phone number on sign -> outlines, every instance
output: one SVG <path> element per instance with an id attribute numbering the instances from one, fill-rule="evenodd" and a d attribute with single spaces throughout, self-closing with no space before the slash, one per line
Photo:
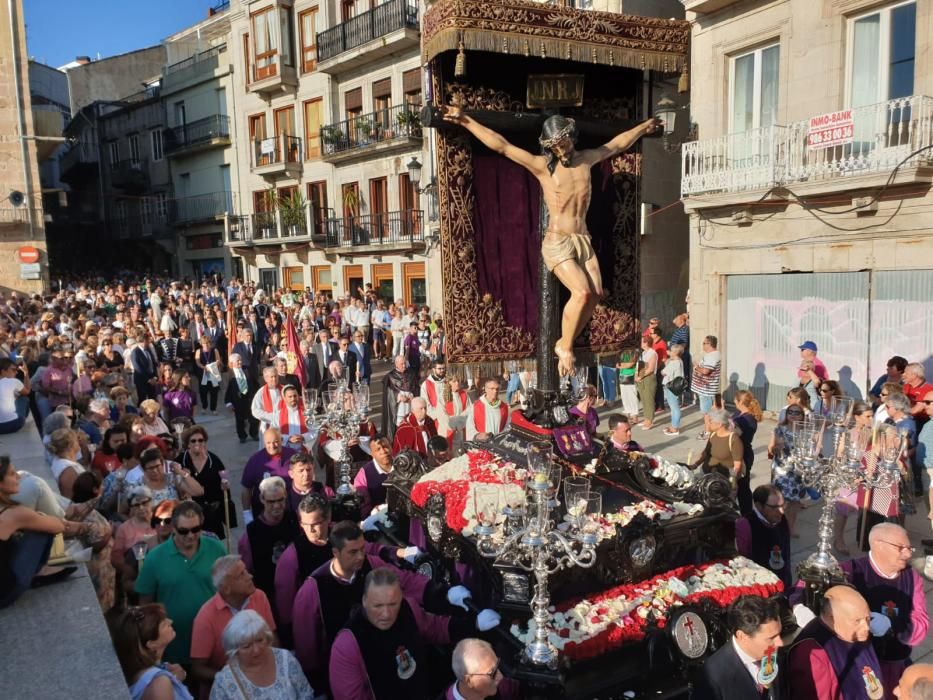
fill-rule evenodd
<path id="1" fill-rule="evenodd" d="M 814 149 L 831 147 L 852 142 L 854 135 L 854 126 L 849 124 L 812 131 L 808 135 L 808 148 Z"/>

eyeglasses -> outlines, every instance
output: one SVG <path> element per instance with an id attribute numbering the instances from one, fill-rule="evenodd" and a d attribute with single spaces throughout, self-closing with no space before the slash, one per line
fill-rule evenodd
<path id="1" fill-rule="evenodd" d="M 926 405 L 933 405 L 933 400 L 921 400 L 920 402 Z"/>
<path id="2" fill-rule="evenodd" d="M 207 441 L 202 438 L 192 438 L 189 440 L 189 444 L 205 443 Z"/>
<path id="3" fill-rule="evenodd" d="M 780 510 L 784 509 L 786 504 L 785 502 L 780 502 L 782 503 L 776 504 L 766 503 L 762 505 L 765 507 Z"/>
<path id="4" fill-rule="evenodd" d="M 172 517 L 170 516 L 163 518 L 155 518 L 154 521 L 156 525 L 163 526 L 169 525 L 172 521 Z"/>
<path id="5" fill-rule="evenodd" d="M 900 553 L 905 551 L 911 554 L 915 553 L 916 548 L 908 545 L 903 545 L 887 541 L 878 540 L 880 542 L 895 547 L 898 551 Z"/>
<path id="6" fill-rule="evenodd" d="M 182 536 L 186 536 L 190 534 L 197 534 L 201 532 L 204 526 L 200 525 L 190 528 L 184 528 L 176 526 L 175 531 L 178 535 Z"/>
<path id="7" fill-rule="evenodd" d="M 151 499 L 147 498 L 131 503 L 131 506 L 135 507 L 149 505 L 147 504 L 151 503 Z"/>
<path id="8" fill-rule="evenodd" d="M 485 676 L 493 680 L 494 680 L 499 671 L 500 664 L 498 662 L 495 667 L 491 671 L 484 673 L 468 673 L 465 675 L 472 676 Z"/>

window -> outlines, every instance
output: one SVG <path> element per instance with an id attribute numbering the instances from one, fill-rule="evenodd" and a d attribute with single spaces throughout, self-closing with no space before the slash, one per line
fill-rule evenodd
<path id="1" fill-rule="evenodd" d="M 344 241 L 351 241 L 356 228 L 355 220 L 359 218 L 360 212 L 360 202 L 359 187 L 357 182 L 343 184 L 341 188 L 344 229 Z"/>
<path id="2" fill-rule="evenodd" d="M 156 220 L 159 222 L 166 222 L 168 215 L 168 197 L 167 193 L 162 192 L 155 195 L 156 205 Z"/>
<path id="3" fill-rule="evenodd" d="M 370 235 L 373 242 L 380 241 L 389 237 L 388 189 L 386 176 L 370 179 L 370 214 L 371 226 Z"/>
<path id="4" fill-rule="evenodd" d="M 138 135 L 133 134 L 128 139 L 129 143 L 130 161 L 133 166 L 138 166 L 140 162 L 139 143 Z"/>
<path id="5" fill-rule="evenodd" d="M 384 131 L 391 129 L 391 116 L 390 112 L 392 104 L 391 95 L 391 79 L 387 78 L 373 83 L 372 88 L 374 120 L 377 127 Z"/>
<path id="6" fill-rule="evenodd" d="M 311 159 L 320 157 L 321 153 L 320 131 L 322 125 L 323 103 L 321 98 L 316 98 L 304 102 L 304 126 L 306 158 Z"/>
<path id="7" fill-rule="evenodd" d="M 852 19 L 849 24 L 849 105 L 854 108 L 912 95 L 914 88 L 916 28 L 916 2 L 895 5 Z"/>
<path id="8" fill-rule="evenodd" d="M 311 268 L 313 289 L 316 292 L 326 293 L 329 297 L 332 291 L 332 272 L 330 266 L 314 266 Z"/>
<path id="9" fill-rule="evenodd" d="M 142 224 L 146 225 L 150 224 L 152 219 L 152 200 L 148 196 L 141 199 L 140 207 Z"/>
<path id="10" fill-rule="evenodd" d="M 163 134 L 161 129 L 157 129 L 150 132 L 152 160 L 156 162 L 163 160 Z"/>
<path id="11" fill-rule="evenodd" d="M 253 140 L 259 140 L 266 137 L 266 115 L 262 112 L 261 114 L 251 115 L 249 116 L 248 120 L 250 139 Z"/>
<path id="12" fill-rule="evenodd" d="M 320 16 L 319 10 L 316 6 L 300 13 L 298 17 L 301 52 L 300 59 L 301 72 L 307 73 L 315 70 L 317 57 L 316 48 L 316 34 L 321 29 L 317 26 Z"/>
<path id="13" fill-rule="evenodd" d="M 778 102 L 779 47 L 776 43 L 733 58 L 731 62 L 730 81 L 730 133 L 739 133 L 775 124 Z"/>
<path id="14" fill-rule="evenodd" d="M 300 138 L 288 138 L 296 135 L 295 115 L 294 107 L 287 107 L 274 111 L 274 119 L 276 139 L 276 149 L 285 148 L 284 154 L 288 162 L 292 163 L 299 162 L 301 158 Z"/>
<path id="15" fill-rule="evenodd" d="M 314 233 L 322 236 L 325 232 L 325 224 L 327 217 L 327 185 L 326 181 L 315 181 L 307 184 L 307 199 L 311 208 L 314 225 Z"/>
<path id="16" fill-rule="evenodd" d="M 420 241 L 422 211 L 419 206 L 419 196 L 413 185 L 407 172 L 399 173 L 399 195 L 400 223 L 399 227 L 400 233 L 404 238 L 409 239 L 413 236 Z"/>
<path id="17" fill-rule="evenodd" d="M 341 5 L 341 21 L 346 22 L 356 16 L 358 12 L 357 4 L 356 0 L 342 0 Z"/>
<path id="18" fill-rule="evenodd" d="M 119 149 L 119 144 L 116 140 L 109 143 L 109 157 L 110 165 L 115 165 L 119 162 L 120 158 Z"/>
<path id="19" fill-rule="evenodd" d="M 405 104 L 411 107 L 416 106 L 421 107 L 422 101 L 421 68 L 416 68 L 402 73 L 402 87 Z"/>
<path id="20" fill-rule="evenodd" d="M 276 59 L 279 43 L 277 15 L 271 7 L 252 15 L 253 52 L 255 63 L 255 79 L 258 80 L 277 75 Z"/>
<path id="21" fill-rule="evenodd" d="M 348 122 L 347 126 L 348 136 L 351 142 L 355 142 L 358 137 L 358 130 L 360 126 L 360 120 L 356 119 L 362 115 L 362 88 L 356 88 L 345 93 L 345 106 L 346 118 Z"/>
<path id="22" fill-rule="evenodd" d="M 245 82 L 247 85 L 255 79 L 251 57 L 251 52 L 250 35 L 248 32 L 243 34 L 243 45 L 244 67 Z"/>

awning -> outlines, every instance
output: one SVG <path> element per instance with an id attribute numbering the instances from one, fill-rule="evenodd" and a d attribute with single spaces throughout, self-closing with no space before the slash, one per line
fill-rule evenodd
<path id="1" fill-rule="evenodd" d="M 459 50 L 461 41 L 467 50 L 551 58 L 672 73 L 684 71 L 689 61 L 690 22 L 685 21 L 581 10 L 520 0 L 439 0 L 425 11 L 422 35 L 423 60 L 427 62 L 445 51 Z"/>

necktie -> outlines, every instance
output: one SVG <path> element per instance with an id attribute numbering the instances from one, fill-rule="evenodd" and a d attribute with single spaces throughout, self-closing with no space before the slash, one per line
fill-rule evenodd
<path id="1" fill-rule="evenodd" d="M 242 369 L 235 369 L 235 375 L 238 387 L 241 394 L 247 393 L 248 387 L 247 381 Z"/>

